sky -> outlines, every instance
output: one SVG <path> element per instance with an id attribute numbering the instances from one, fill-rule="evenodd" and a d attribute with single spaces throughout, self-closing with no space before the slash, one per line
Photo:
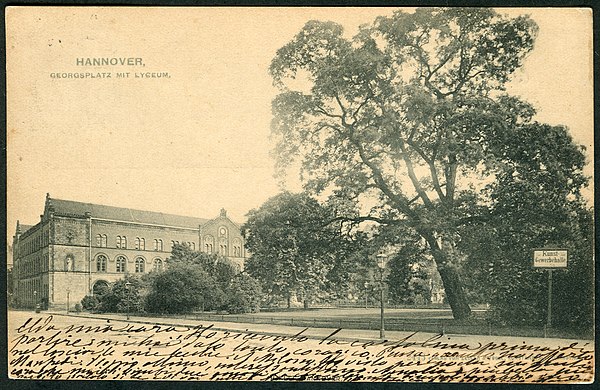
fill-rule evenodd
<path id="1" fill-rule="evenodd" d="M 378 15 L 390 15 L 394 8 L 120 8 L 28 7 L 7 9 L 7 183 L 7 235 L 12 238 L 17 219 L 26 225 L 39 222 L 47 192 L 56 198 L 207 218 L 217 217 L 222 206 L 233 220 L 243 223 L 248 212 L 279 192 L 270 143 L 271 101 L 277 92 L 267 71 L 277 49 L 289 42 L 309 19 L 331 20 L 343 25 L 349 38 L 361 24 L 371 22 Z M 589 164 L 585 173 L 592 176 L 593 150 L 592 28 L 590 11 L 579 9 L 499 9 L 499 13 L 530 14 L 540 27 L 535 49 L 516 73 L 507 91 L 531 102 L 538 110 L 537 121 L 568 126 L 576 142 L 586 145 Z M 141 58 L 144 66 L 79 66 L 77 58 Z M 52 73 L 111 73 L 111 78 L 55 78 Z M 135 73 L 168 73 L 169 77 L 136 79 Z M 129 72 L 129 78 L 116 78 L 116 72 Z"/>

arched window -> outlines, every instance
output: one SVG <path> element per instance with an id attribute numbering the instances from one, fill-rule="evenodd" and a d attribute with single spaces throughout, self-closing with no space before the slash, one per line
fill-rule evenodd
<path id="1" fill-rule="evenodd" d="M 225 244 L 221 244 L 220 247 L 220 254 L 227 256 L 228 254 L 227 245 Z"/>
<path id="2" fill-rule="evenodd" d="M 127 240 L 126 236 L 117 236 L 116 247 L 126 249 L 127 247 Z"/>
<path id="3" fill-rule="evenodd" d="M 102 234 L 98 234 L 96 237 L 96 246 L 98 247 L 102 247 Z"/>
<path id="4" fill-rule="evenodd" d="M 138 237 L 136 237 L 134 247 L 136 249 L 140 249 L 140 238 Z"/>
<path id="5" fill-rule="evenodd" d="M 141 273 L 145 272 L 145 260 L 142 258 L 138 257 L 135 261 L 135 272 L 137 273 Z"/>
<path id="6" fill-rule="evenodd" d="M 214 249 L 214 239 L 212 236 L 208 235 L 209 236 L 205 236 L 204 240 L 205 244 L 205 252 L 208 253 L 213 253 Z"/>
<path id="7" fill-rule="evenodd" d="M 157 250 L 159 251 L 163 251 L 163 243 L 162 239 L 159 239 L 158 242 L 158 248 Z"/>
<path id="8" fill-rule="evenodd" d="M 154 261 L 153 266 L 153 270 L 157 272 L 158 272 L 162 271 L 163 267 L 163 263 L 161 259 L 157 258 Z"/>
<path id="9" fill-rule="evenodd" d="M 94 283 L 92 291 L 94 296 L 98 297 L 105 294 L 109 291 L 109 286 L 107 282 L 102 280 L 99 280 Z"/>
<path id="10" fill-rule="evenodd" d="M 142 250 L 145 250 L 145 238 L 140 238 L 140 248 L 138 249 Z"/>
<path id="11" fill-rule="evenodd" d="M 234 257 L 242 257 L 242 244 L 240 239 L 239 238 L 235 238 L 233 241 L 233 247 Z"/>
<path id="12" fill-rule="evenodd" d="M 107 247 L 107 236 L 106 234 L 102 234 L 102 242 L 101 247 Z"/>
<path id="13" fill-rule="evenodd" d="M 195 247 L 195 242 L 190 242 L 190 246 L 192 250 L 193 250 L 197 249 Z"/>
<path id="14" fill-rule="evenodd" d="M 116 261 L 116 272 L 120 272 L 122 273 L 126 271 L 126 258 L 123 256 L 117 256 Z"/>
<path id="15" fill-rule="evenodd" d="M 106 272 L 107 261 L 107 257 L 104 255 L 101 254 L 97 256 L 96 263 L 97 272 Z"/>

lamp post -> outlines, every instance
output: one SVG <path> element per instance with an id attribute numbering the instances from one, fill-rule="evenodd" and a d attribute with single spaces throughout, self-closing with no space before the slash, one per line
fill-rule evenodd
<path id="1" fill-rule="evenodd" d="M 381 323 L 380 328 L 380 338 L 383 339 L 385 338 L 384 314 L 384 280 L 383 278 L 385 267 L 387 263 L 388 256 L 382 253 L 377 255 L 377 265 L 380 270 L 380 285 L 381 289 L 380 302 Z"/>
<path id="2" fill-rule="evenodd" d="M 67 289 L 67 305 L 66 312 L 69 313 L 70 303 L 70 289 Z"/>
<path id="3" fill-rule="evenodd" d="M 33 295 L 34 293 L 34 305 L 36 313 L 39 313 L 40 311 L 40 310 L 37 299 L 37 290 L 34 290 Z"/>
<path id="4" fill-rule="evenodd" d="M 127 320 L 131 319 L 130 318 L 130 288 L 131 284 L 130 282 L 126 282 L 125 285 L 127 292 Z"/>
<path id="5" fill-rule="evenodd" d="M 365 293 L 365 309 L 369 308 L 368 307 L 368 282 L 366 282 L 364 283 Z"/>

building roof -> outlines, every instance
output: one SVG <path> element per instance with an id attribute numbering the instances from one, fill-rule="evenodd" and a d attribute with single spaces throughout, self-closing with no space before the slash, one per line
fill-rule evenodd
<path id="1" fill-rule="evenodd" d="M 85 216 L 86 211 L 90 213 L 92 217 L 131 222 L 191 228 L 197 229 L 210 220 L 206 219 L 168 214 L 163 213 L 102 205 L 66 200 L 52 198 L 48 198 L 46 207 L 51 206 L 55 215 L 72 216 Z"/>
<path id="2" fill-rule="evenodd" d="M 20 229 L 21 233 L 24 233 L 33 227 L 35 225 L 31 225 L 19 224 Z"/>

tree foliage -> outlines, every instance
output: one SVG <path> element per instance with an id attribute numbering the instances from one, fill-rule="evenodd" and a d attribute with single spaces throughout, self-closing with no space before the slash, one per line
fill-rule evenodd
<path id="1" fill-rule="evenodd" d="M 211 276 L 223 291 L 226 289 L 233 277 L 241 271 L 238 265 L 224 256 L 216 254 L 211 254 L 193 250 L 187 244 L 174 244 L 171 255 L 167 260 L 168 264 L 180 264 L 197 265 Z"/>
<path id="2" fill-rule="evenodd" d="M 128 312 L 135 313 L 144 311 L 144 300 L 146 285 L 140 278 L 126 274 L 125 278 L 116 281 L 102 294 L 98 296 L 98 304 L 95 308 L 101 312 L 110 312 L 123 313 Z"/>
<path id="3" fill-rule="evenodd" d="M 392 302 L 403 304 L 423 304 L 431 300 L 430 278 L 427 272 L 428 257 L 422 247 L 405 245 L 390 259 L 388 264 L 389 272 L 387 279 L 387 283 L 389 287 L 389 297 Z"/>
<path id="4" fill-rule="evenodd" d="M 308 300 L 325 292 L 329 281 L 335 277 L 349 271 L 347 255 L 351 250 L 353 240 L 349 237 L 344 238 L 340 232 L 339 223 L 335 224 L 335 213 L 331 208 L 321 205 L 314 199 L 304 194 L 283 193 L 270 199 L 259 208 L 249 211 L 247 222 L 242 228 L 251 257 L 247 260 L 246 267 L 247 272 L 259 280 L 265 292 L 275 297 L 290 298 L 295 292 Z"/>
<path id="5" fill-rule="evenodd" d="M 569 268 L 554 273 L 554 323 L 566 326 L 591 326 L 593 315 L 593 242 L 592 216 L 581 197 L 580 190 L 588 181 L 581 172 L 586 161 L 581 148 L 575 145 L 566 128 L 535 123 L 521 126 L 495 146 L 494 151 L 497 161 L 504 168 L 495 175 L 495 181 L 485 188 L 492 203 L 485 218 L 474 219 L 462 227 L 460 247 L 464 253 L 470 253 L 468 266 L 472 271 L 473 281 L 492 305 L 492 318 L 499 322 L 517 324 L 540 324 L 545 322 L 547 314 L 547 275 L 545 271 L 531 269 L 532 248 L 555 247 L 568 248 L 570 255 Z"/>
<path id="6" fill-rule="evenodd" d="M 224 299 L 224 295 L 222 290 L 217 284 L 214 278 L 209 275 L 204 269 L 197 265 L 184 262 L 170 265 L 167 269 L 154 277 L 152 283 L 150 292 L 146 298 L 146 303 L 147 311 L 155 313 L 187 313 L 204 308 L 204 309 L 209 310 L 220 308 Z"/>
<path id="7" fill-rule="evenodd" d="M 372 24 L 365 26 L 351 39 L 345 37 L 341 26 L 331 22 L 310 21 L 288 44 L 278 50 L 269 70 L 281 92 L 273 101 L 272 133 L 277 141 L 276 152 L 280 173 L 298 159 L 305 188 L 310 191 L 360 203 L 368 199 L 375 204 L 366 214 L 349 216 L 349 220 L 372 220 L 387 228 L 402 227 L 421 237 L 436 265 L 455 318 L 464 318 L 470 315 L 462 274 L 465 258 L 458 245 L 466 225 L 489 217 L 490 207 L 501 207 L 500 194 L 516 194 L 522 184 L 513 183 L 515 168 L 533 184 L 549 189 L 536 194 L 546 203 L 557 197 L 576 197 L 585 181 L 581 173 L 583 162 L 582 152 L 566 134 L 564 128 L 547 126 L 533 121 L 535 110 L 528 104 L 503 92 L 506 83 L 532 49 L 537 31 L 537 25 L 526 16 L 507 18 L 488 8 L 419 8 L 413 13 L 398 11 L 389 17 L 379 17 Z M 557 176 L 564 185 L 559 192 L 551 193 L 552 180 Z M 507 199 L 507 204 L 532 205 L 519 199 Z M 498 181 L 488 191 L 482 191 L 495 177 Z M 551 162 L 559 154 L 561 163 Z"/>
<path id="8" fill-rule="evenodd" d="M 226 307 L 228 312 L 233 314 L 258 312 L 260 308 L 260 303 L 262 294 L 260 285 L 257 280 L 245 273 L 240 273 L 231 279 L 230 283 L 227 290 Z"/>
<path id="9" fill-rule="evenodd" d="M 148 311 L 162 313 L 185 313 L 197 310 L 224 310 L 237 313 L 257 311 L 259 306 L 255 303 L 260 300 L 260 289 L 256 287 L 257 282 L 248 275 L 241 276 L 239 266 L 223 256 L 195 251 L 185 244 L 175 244 L 167 261 L 168 266 L 166 270 L 153 276 L 151 280 L 151 290 L 146 299 L 146 306 Z"/>

